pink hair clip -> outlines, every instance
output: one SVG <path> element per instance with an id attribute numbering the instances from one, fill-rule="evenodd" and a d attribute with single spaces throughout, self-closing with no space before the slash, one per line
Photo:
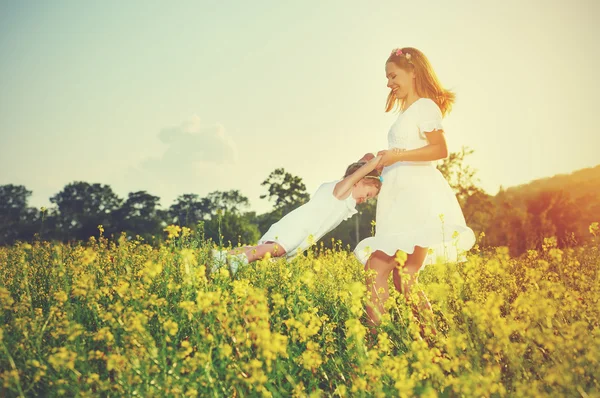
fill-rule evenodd
<path id="1" fill-rule="evenodd" d="M 410 63 L 411 58 L 411 54 L 409 53 L 405 53 L 399 48 L 392 50 L 391 55 L 400 56 L 404 56 L 409 63 Z"/>

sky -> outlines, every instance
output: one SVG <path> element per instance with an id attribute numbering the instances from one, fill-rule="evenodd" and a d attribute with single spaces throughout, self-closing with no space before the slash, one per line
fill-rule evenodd
<path id="1" fill-rule="evenodd" d="M 160 197 L 165 209 L 181 194 L 193 193 L 202 197 L 213 191 L 236 189 L 249 198 L 252 210 L 262 213 L 272 209 L 272 203 L 258 197 L 268 191 L 261 184 L 275 168 L 281 168 L 302 178 L 310 194 L 322 183 L 340 178 L 348 165 L 367 153 L 387 148 L 387 132 L 397 115 L 384 112 L 386 96 L 385 60 L 394 47 L 416 47 L 426 54 L 444 86 L 456 92 L 457 101 L 443 123 L 450 152 L 465 146 L 475 150 L 466 163 L 478 171 L 479 185 L 492 195 L 507 187 L 600 164 L 600 130 L 593 116 L 600 85 L 600 2 L 594 0 L 556 1 L 386 1 L 202 1 L 33 1 L 0 0 L 0 184 L 22 184 L 32 191 L 30 206 L 50 206 L 49 198 L 74 181 L 109 184 L 120 197 L 141 189 Z"/>

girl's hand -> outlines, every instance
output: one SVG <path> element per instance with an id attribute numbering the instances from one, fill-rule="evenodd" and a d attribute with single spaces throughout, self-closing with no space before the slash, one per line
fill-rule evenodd
<path id="1" fill-rule="evenodd" d="M 385 151 L 379 151 L 377 155 L 377 156 L 379 159 L 379 160 L 375 168 L 381 175 L 384 165 L 382 162 L 383 158 L 383 155 Z"/>
<path id="2" fill-rule="evenodd" d="M 358 161 L 363 161 L 368 162 L 372 160 L 375 156 L 375 155 L 371 153 L 367 153 Z"/>
<path id="3" fill-rule="evenodd" d="M 381 163 L 382 156 L 378 155 L 379 156 L 373 156 L 371 159 L 368 163 L 369 164 L 371 164 L 373 170 L 376 170 L 381 173 L 383 166 L 380 166 L 380 161 Z"/>

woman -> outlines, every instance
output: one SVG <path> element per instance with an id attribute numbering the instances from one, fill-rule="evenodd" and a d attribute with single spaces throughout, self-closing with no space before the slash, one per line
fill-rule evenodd
<path id="1" fill-rule="evenodd" d="M 383 168 L 382 174 L 383 182 L 377 203 L 375 236 L 361 241 L 353 252 L 365 266 L 366 271 L 375 271 L 366 281 L 371 302 L 366 306 L 371 327 L 379 324 L 384 302 L 389 296 L 387 282 L 390 272 L 394 271 L 394 285 L 408 297 L 411 286 L 429 254 L 428 262 L 440 257 L 455 260 L 462 251 L 470 249 L 476 241 L 473 231 L 467 227 L 459 204 L 451 188 L 435 165 L 435 161 L 447 157 L 448 151 L 441 119 L 449 112 L 454 101 L 454 94 L 442 87 L 425 55 L 415 48 L 394 49 L 386 61 L 385 70 L 390 91 L 386 105 L 386 113 L 397 107 L 399 111 L 398 118 L 388 133 L 388 149 L 377 153 L 381 158 L 378 167 Z M 403 290 L 396 256 L 403 252 L 407 254 L 403 267 L 410 277 Z M 432 310 L 426 299 L 422 308 Z"/>

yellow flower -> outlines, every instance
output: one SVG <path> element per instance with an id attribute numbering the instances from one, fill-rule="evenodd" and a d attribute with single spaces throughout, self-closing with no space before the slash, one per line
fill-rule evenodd
<path id="1" fill-rule="evenodd" d="M 65 347 L 61 347 L 59 348 L 54 348 L 52 353 L 48 358 L 48 362 L 54 369 L 58 371 L 65 368 L 73 370 L 75 369 L 75 361 L 78 355 L 74 352 L 69 350 Z"/>
<path id="2" fill-rule="evenodd" d="M 599 223 L 598 222 L 594 222 L 590 224 L 589 229 L 590 234 L 596 236 L 596 235 L 600 229 Z"/>
<path id="3" fill-rule="evenodd" d="M 197 306 L 196 305 L 193 301 L 181 301 L 178 306 L 186 311 L 187 316 L 189 321 L 190 320 L 194 317 L 194 315 L 198 310 Z"/>
<path id="4" fill-rule="evenodd" d="M 562 262 L 563 255 L 563 251 L 557 248 L 553 248 L 549 250 L 548 255 L 552 258 L 559 262 Z"/>
<path id="5" fill-rule="evenodd" d="M 305 312 L 299 315 L 299 320 L 293 319 L 289 319 L 283 322 L 285 324 L 292 330 L 292 337 L 296 340 L 303 342 L 307 341 L 311 337 L 317 334 L 321 328 L 322 324 L 321 319 L 314 313 L 309 313 Z"/>
<path id="6" fill-rule="evenodd" d="M 402 267 L 404 266 L 408 257 L 407 253 L 401 250 L 398 250 L 395 259 L 397 263 L 398 261 L 399 266 Z"/>
<path id="7" fill-rule="evenodd" d="M 164 329 L 171 335 L 174 336 L 177 334 L 178 330 L 178 324 L 175 322 L 171 320 L 167 320 L 163 325 Z"/>
<path id="8" fill-rule="evenodd" d="M 92 249 L 88 248 L 83 252 L 82 263 L 85 266 L 90 264 L 95 260 L 97 256 L 96 252 Z"/>
<path id="9" fill-rule="evenodd" d="M 155 278 L 157 276 L 162 272 L 163 268 L 162 264 L 154 262 L 153 262 L 149 260 L 145 263 L 145 267 L 144 272 L 147 276 L 151 278 Z"/>
<path id="10" fill-rule="evenodd" d="M 54 298 L 60 303 L 65 303 L 68 299 L 68 295 L 62 290 L 53 294 Z"/>
<path id="11" fill-rule="evenodd" d="M 164 227 L 164 231 L 168 233 L 168 239 L 177 238 L 179 235 L 181 231 L 181 227 L 177 225 L 170 225 L 165 228 Z"/>
<path id="12" fill-rule="evenodd" d="M 231 346 L 229 344 L 223 343 L 220 346 L 220 353 L 221 353 L 223 358 L 230 358 L 231 355 L 233 351 Z"/>
<path id="13" fill-rule="evenodd" d="M 1 286 L 0 287 L 0 304 L 3 310 L 9 310 L 14 303 L 14 299 L 12 297 L 10 292 L 5 287 Z"/>
<path id="14" fill-rule="evenodd" d="M 341 384 L 337 386 L 334 392 L 334 395 L 336 395 L 340 397 L 346 397 L 347 395 L 347 389 L 345 385 Z"/>
<path id="15" fill-rule="evenodd" d="M 195 254 L 193 250 L 186 248 L 181 250 L 181 255 L 182 261 L 185 269 L 185 273 L 188 275 L 192 274 L 191 273 L 191 268 L 197 266 L 197 259 Z"/>
<path id="16" fill-rule="evenodd" d="M 308 370 L 312 370 L 318 368 L 323 362 L 322 358 L 318 351 L 320 347 L 317 343 L 310 341 L 307 344 L 307 348 L 301 356 L 300 360 L 303 367 Z"/>
<path id="17" fill-rule="evenodd" d="M 110 370 L 108 371 L 114 370 L 118 372 L 126 372 L 127 358 L 119 354 L 111 354 L 106 357 L 106 362 L 107 370 Z"/>
<path id="18" fill-rule="evenodd" d="M 120 297 L 125 297 L 126 294 L 129 290 L 130 286 L 129 282 L 122 280 L 121 281 L 120 280 L 115 288 L 114 288 L 117 293 Z"/>
<path id="19" fill-rule="evenodd" d="M 280 294 L 278 293 L 276 293 L 271 296 L 271 300 L 275 308 L 285 307 L 285 301 L 284 297 Z"/>
<path id="20" fill-rule="evenodd" d="M 185 237 L 190 235 L 192 231 L 190 228 L 186 227 L 182 227 L 181 232 L 181 234 L 182 238 L 186 238 Z"/>
<path id="21" fill-rule="evenodd" d="M 95 336 L 93 338 L 94 341 L 97 341 L 104 340 L 109 343 L 114 341 L 114 336 L 111 332 L 109 327 L 103 327 L 97 331 Z"/>
<path id="22" fill-rule="evenodd" d="M 193 349 L 189 341 L 183 341 L 181 344 L 181 350 L 177 353 L 177 357 L 181 359 L 183 359 L 189 356 L 193 351 Z"/>
<path id="23" fill-rule="evenodd" d="M 294 388 L 292 395 L 294 398 L 297 397 L 306 397 L 306 394 L 305 387 L 302 381 L 300 381 Z"/>

